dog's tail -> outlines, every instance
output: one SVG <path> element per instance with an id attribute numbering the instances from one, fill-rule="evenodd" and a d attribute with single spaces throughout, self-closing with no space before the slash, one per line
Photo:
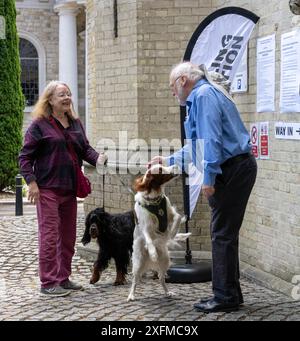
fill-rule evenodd
<path id="1" fill-rule="evenodd" d="M 182 246 L 178 243 L 184 241 L 188 238 L 189 238 L 191 234 L 190 232 L 188 233 L 177 233 L 174 238 L 168 241 L 168 249 L 176 249 L 181 247 Z"/>

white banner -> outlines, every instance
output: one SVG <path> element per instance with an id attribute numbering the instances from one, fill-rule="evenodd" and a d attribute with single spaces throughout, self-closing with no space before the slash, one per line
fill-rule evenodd
<path id="1" fill-rule="evenodd" d="M 196 64 L 205 64 L 208 69 L 221 73 L 230 80 L 232 80 L 235 74 L 240 62 L 255 24 L 252 20 L 242 15 L 228 13 L 215 18 L 202 32 L 198 38 L 191 54 L 190 61 Z"/>

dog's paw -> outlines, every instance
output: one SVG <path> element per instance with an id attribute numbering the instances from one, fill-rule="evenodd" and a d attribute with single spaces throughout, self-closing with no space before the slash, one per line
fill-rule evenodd
<path id="1" fill-rule="evenodd" d="M 115 281 L 113 285 L 116 286 L 124 285 L 127 284 L 126 280 L 122 280 L 124 281 Z"/>
<path id="2" fill-rule="evenodd" d="M 90 280 L 90 284 L 94 284 L 98 282 L 100 279 L 100 275 L 98 274 L 93 273 L 93 274 Z"/>
<path id="3" fill-rule="evenodd" d="M 127 302 L 134 301 L 135 300 L 135 296 L 133 294 L 129 294 L 128 299 L 127 297 Z"/>
<path id="4" fill-rule="evenodd" d="M 185 214 L 181 219 L 180 224 L 184 224 L 187 220 L 187 216 Z"/>
<path id="5" fill-rule="evenodd" d="M 175 296 L 175 293 L 171 291 L 169 291 L 165 294 L 166 296 L 166 297 L 170 298 Z"/>

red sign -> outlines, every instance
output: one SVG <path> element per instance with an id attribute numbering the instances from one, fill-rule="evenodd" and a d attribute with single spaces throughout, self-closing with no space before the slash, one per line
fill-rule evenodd
<path id="1" fill-rule="evenodd" d="M 264 156 L 268 156 L 269 154 L 268 137 L 267 135 L 263 135 L 265 136 L 261 136 L 261 142 L 260 140 L 261 150 L 261 155 Z"/>
<path id="2" fill-rule="evenodd" d="M 256 159 L 259 157 L 258 139 L 258 126 L 255 122 L 253 125 L 252 123 L 250 130 L 250 134 L 252 149 L 252 153 Z"/>
<path id="3" fill-rule="evenodd" d="M 263 159 L 269 159 L 269 123 L 267 122 L 261 122 L 260 125 L 260 158 Z"/>

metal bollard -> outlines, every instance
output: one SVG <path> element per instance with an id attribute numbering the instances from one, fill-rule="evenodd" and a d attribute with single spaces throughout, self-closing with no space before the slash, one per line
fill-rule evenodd
<path id="1" fill-rule="evenodd" d="M 15 214 L 16 216 L 20 216 L 23 215 L 23 205 L 22 188 L 23 188 L 22 183 L 22 176 L 19 174 L 18 173 L 15 179 L 16 179 L 16 190 L 15 207 Z"/>

